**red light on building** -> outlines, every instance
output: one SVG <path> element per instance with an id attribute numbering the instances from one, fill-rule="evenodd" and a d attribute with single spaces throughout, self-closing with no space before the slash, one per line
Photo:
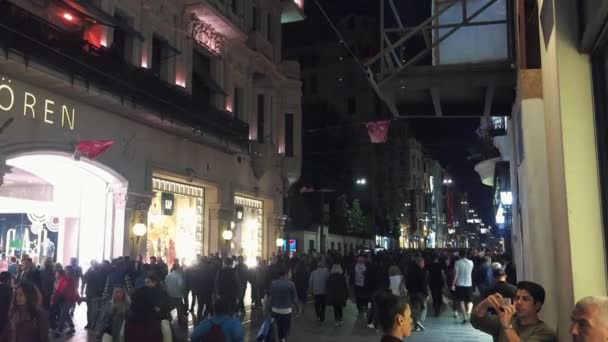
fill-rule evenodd
<path id="1" fill-rule="evenodd" d="M 67 12 L 64 12 L 62 15 L 62 16 L 65 20 L 70 21 L 70 22 L 74 20 L 74 16 L 71 14 Z"/>

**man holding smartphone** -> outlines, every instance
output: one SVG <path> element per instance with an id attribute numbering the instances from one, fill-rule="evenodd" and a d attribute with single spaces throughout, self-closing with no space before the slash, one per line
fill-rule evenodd
<path id="1" fill-rule="evenodd" d="M 473 327 L 493 336 L 495 342 L 517 342 L 521 341 L 548 342 L 553 342 L 557 341 L 555 332 L 539 319 L 538 314 L 541 309 L 545 299 L 545 289 L 540 285 L 532 282 L 522 281 L 517 284 L 517 290 L 514 304 L 507 298 L 503 298 L 501 294 L 497 293 L 489 296 L 480 303 L 475 309 L 471 319 Z M 487 314 L 490 308 L 494 309 L 498 313 L 498 317 Z"/>

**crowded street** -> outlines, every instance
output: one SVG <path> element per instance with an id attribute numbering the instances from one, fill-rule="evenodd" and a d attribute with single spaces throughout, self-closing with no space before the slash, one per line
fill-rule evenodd
<path id="1" fill-rule="evenodd" d="M 608 0 L 0 0 L 0 342 L 608 342 Z"/>

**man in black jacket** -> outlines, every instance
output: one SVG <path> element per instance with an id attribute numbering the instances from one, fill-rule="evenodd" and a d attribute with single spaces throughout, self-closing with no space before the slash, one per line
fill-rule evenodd
<path id="1" fill-rule="evenodd" d="M 8 321 L 8 315 L 11 303 L 12 297 L 12 288 L 10 283 L 11 281 L 11 274 L 8 272 L 1 272 L 0 275 L 0 333 L 3 331 Z"/>
<path id="2" fill-rule="evenodd" d="M 214 299 L 221 299 L 226 301 L 230 313 L 233 314 L 236 310 L 240 293 L 240 281 L 236 272 L 233 266 L 233 260 L 230 258 L 226 258 L 224 262 L 224 266 L 218 273 L 215 282 Z"/>
<path id="3" fill-rule="evenodd" d="M 420 331 L 425 329 L 421 322 L 421 317 L 427 298 L 429 297 L 428 282 L 426 273 L 424 269 L 424 258 L 420 256 L 414 257 L 414 262 L 411 266 L 406 278 L 406 286 L 409 294 L 412 307 L 412 314 L 414 322 L 415 331 Z"/>

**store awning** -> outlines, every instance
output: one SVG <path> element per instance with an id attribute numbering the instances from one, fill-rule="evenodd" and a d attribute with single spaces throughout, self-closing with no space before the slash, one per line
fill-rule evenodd
<path id="1" fill-rule="evenodd" d="M 118 27 L 122 29 L 126 32 L 135 36 L 141 40 L 145 40 L 142 33 L 138 31 L 127 23 L 111 15 L 95 5 L 90 0 L 60 0 L 59 2 L 65 5 L 84 16 L 95 20 L 105 25 L 113 27 Z"/>

